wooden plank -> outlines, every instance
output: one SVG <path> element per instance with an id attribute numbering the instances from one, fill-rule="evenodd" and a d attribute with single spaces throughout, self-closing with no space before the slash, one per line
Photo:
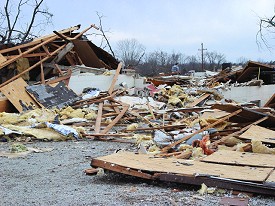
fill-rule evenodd
<path id="1" fill-rule="evenodd" d="M 244 139 L 254 140 L 259 141 L 266 143 L 270 143 L 275 144 L 275 131 L 262 127 L 256 125 L 252 125 L 248 130 L 241 135 L 240 134 L 239 138 Z"/>
<path id="2" fill-rule="evenodd" d="M 260 167 L 268 167 L 275 168 L 275 166 L 274 155 L 270 154 L 261 154 L 257 153 L 241 152 L 225 150 L 220 150 L 200 160 L 206 162 L 219 163 L 235 165 L 253 166 Z"/>
<path id="3" fill-rule="evenodd" d="M 196 134 L 200 133 L 210 128 L 212 128 L 216 125 L 240 113 L 241 111 L 242 113 L 242 109 L 240 109 L 222 118 L 211 124 L 210 124 L 207 126 L 199 130 L 198 130 L 190 135 L 188 135 L 185 137 L 167 146 L 162 149 L 162 152 L 166 152 L 173 147 L 189 139 Z"/>
<path id="4" fill-rule="evenodd" d="M 226 165 L 222 165 L 203 162 L 186 160 L 181 160 L 174 158 L 156 158 L 152 155 L 144 154 L 137 154 L 129 152 L 119 152 L 111 155 L 95 158 L 95 160 L 99 160 L 108 163 L 112 165 L 117 165 L 128 168 L 137 170 L 154 172 L 155 173 L 167 173 L 193 176 L 197 175 L 216 176 L 223 178 L 228 178 L 238 180 L 250 181 L 255 182 L 262 182 L 266 180 L 273 168 L 265 168 L 249 167 Z"/>
<path id="5" fill-rule="evenodd" d="M 40 108 L 40 107 L 31 97 L 26 91 L 25 89 L 28 84 L 21 78 L 19 78 L 17 79 L 5 86 L 1 88 L 1 91 L 9 100 L 15 107 L 19 112 L 22 112 L 24 110 Z"/>
<path id="6" fill-rule="evenodd" d="M 103 102 L 99 103 L 97 116 L 95 126 L 95 133 L 99 133 L 100 131 L 101 122 L 102 116 L 103 103 L 101 103 Z"/>
<path id="7" fill-rule="evenodd" d="M 122 67 L 122 62 L 120 62 L 116 70 L 116 72 L 114 76 L 111 84 L 109 88 L 108 93 L 111 95 L 113 93 L 115 84 L 117 80 L 117 79 Z"/>
<path id="8" fill-rule="evenodd" d="M 211 94 L 207 93 L 203 95 L 197 99 L 193 102 L 186 105 L 187 108 L 191 108 L 196 106 L 200 103 L 208 98 Z"/>
<path id="9" fill-rule="evenodd" d="M 119 115 L 108 125 L 105 129 L 101 132 L 100 133 L 106 134 L 107 132 L 111 130 L 111 129 L 122 117 L 126 112 L 128 110 L 129 106 L 128 104 L 127 106 L 123 106 L 123 108 Z"/>

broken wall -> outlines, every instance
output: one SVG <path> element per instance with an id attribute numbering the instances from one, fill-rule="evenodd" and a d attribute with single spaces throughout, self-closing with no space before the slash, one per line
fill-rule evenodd
<path id="1" fill-rule="evenodd" d="M 259 106 L 263 106 L 269 99 L 274 93 L 275 89 L 275 85 L 263 85 L 259 87 L 257 86 L 252 86 L 236 87 L 232 86 L 227 90 L 222 90 L 221 92 L 225 99 L 232 99 L 238 102 L 248 102 L 253 101 L 260 100 L 260 102 Z"/>
<path id="2" fill-rule="evenodd" d="M 83 89 L 89 87 L 98 88 L 103 91 L 104 91 L 108 90 L 111 84 L 114 77 L 114 74 L 110 75 L 96 75 L 89 73 L 84 73 L 77 75 L 71 76 L 69 84 L 69 88 L 70 88 L 77 94 L 81 94 Z M 120 74 L 117 81 L 115 86 L 117 86 L 121 83 L 124 82 L 126 83 L 128 88 L 130 88 L 134 87 L 137 89 L 143 89 L 145 86 L 144 82 L 145 82 L 144 78 L 136 78 L 133 76 L 131 76 Z"/>

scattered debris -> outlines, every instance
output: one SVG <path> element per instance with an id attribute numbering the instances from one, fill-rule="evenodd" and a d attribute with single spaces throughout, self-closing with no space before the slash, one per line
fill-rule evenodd
<path id="1" fill-rule="evenodd" d="M 104 169 L 147 179 L 201 185 L 200 194 L 210 194 L 221 188 L 271 195 L 275 194 L 274 166 L 275 142 L 275 134 L 274 89 L 265 103 L 257 97 L 248 103 L 234 98 L 228 98 L 228 93 L 235 88 L 261 88 L 274 85 L 275 71 L 273 67 L 255 62 L 249 61 L 245 68 L 236 70 L 225 69 L 220 72 L 206 72 L 204 79 L 197 79 L 193 76 L 185 76 L 179 75 L 154 77 L 145 79 L 131 74 L 124 74 L 122 63 L 84 37 L 84 33 L 92 28 L 98 29 L 94 24 L 81 32 L 75 33 L 79 26 L 69 28 L 27 43 L 0 50 L 2 59 L 0 63 L 1 74 L 0 89 L 4 98 L 0 102 L 0 131 L 1 141 L 33 141 L 38 140 L 49 141 L 72 140 L 76 141 L 86 138 L 97 140 L 135 143 L 137 149 L 132 152 L 121 151 L 111 155 L 93 158 L 91 164 L 92 168 L 85 170 L 86 174 L 104 175 Z M 0 156 L 13 157 L 22 156 L 32 152 L 42 152 L 51 150 L 29 148 L 22 144 L 14 144 L 10 153 L 1 151 Z M 17 71 L 11 76 L 4 75 L 7 69 Z M 225 199 L 220 203 L 224 205 L 233 200 Z M 12 108 L 18 112 L 9 113 Z"/>

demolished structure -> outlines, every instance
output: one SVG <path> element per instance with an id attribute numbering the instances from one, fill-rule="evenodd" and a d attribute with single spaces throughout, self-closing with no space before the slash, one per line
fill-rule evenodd
<path id="1" fill-rule="evenodd" d="M 136 151 L 123 151 L 106 156 L 93 158 L 91 162 L 93 168 L 85 170 L 87 174 L 95 174 L 102 168 L 107 170 L 148 179 L 199 185 L 204 183 L 208 186 L 269 195 L 275 195 L 275 161 L 273 160 L 275 152 L 275 102 L 275 72 L 274 67 L 250 61 L 244 69 L 234 71 L 226 69 L 211 77 L 200 79 L 178 75 L 153 78 L 146 80 L 136 75 L 122 74 L 123 64 L 82 36 L 89 29 L 98 27 L 93 25 L 81 32 L 75 32 L 80 26 L 69 28 L 24 44 L 0 50 L 0 63 L 1 79 L 0 90 L 3 95 L 0 105 L 1 141 L 36 139 L 45 140 L 92 139 L 96 140 L 130 142 L 136 144 Z M 236 92 L 244 88 L 243 95 Z M 255 90 L 260 93 L 256 95 L 249 90 Z"/>

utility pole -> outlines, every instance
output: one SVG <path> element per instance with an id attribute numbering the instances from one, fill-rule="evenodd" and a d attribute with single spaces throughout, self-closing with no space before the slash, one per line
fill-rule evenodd
<path id="1" fill-rule="evenodd" d="M 204 56 L 203 58 L 204 54 L 204 50 L 208 50 L 204 48 L 203 47 L 203 43 L 201 43 L 201 49 L 197 49 L 200 51 L 201 51 L 201 56 L 202 60 L 200 61 L 202 61 L 201 66 L 202 73 L 204 70 Z"/>

